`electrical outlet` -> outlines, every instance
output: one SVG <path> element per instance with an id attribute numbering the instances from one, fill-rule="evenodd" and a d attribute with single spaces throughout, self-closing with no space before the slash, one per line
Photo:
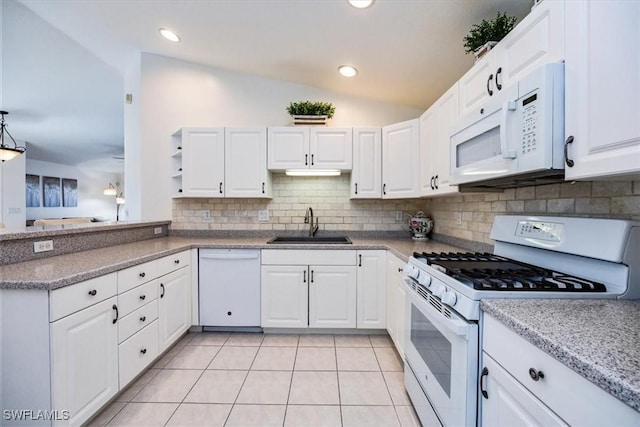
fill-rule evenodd
<path id="1" fill-rule="evenodd" d="M 397 211 L 396 213 L 395 220 L 398 221 L 402 221 L 403 217 L 403 212 L 401 211 Z"/>
<path id="2" fill-rule="evenodd" d="M 154 234 L 157 235 L 162 233 L 162 227 L 155 227 L 154 230 Z"/>
<path id="3" fill-rule="evenodd" d="M 195 214 L 197 217 L 201 217 L 206 220 L 210 220 L 211 218 L 211 211 L 207 209 L 208 210 L 197 210 L 196 209 Z"/>
<path id="4" fill-rule="evenodd" d="M 258 213 L 258 220 L 261 221 L 268 221 L 269 219 L 269 211 L 267 210 L 259 210 Z"/>
<path id="5" fill-rule="evenodd" d="M 456 225 L 461 225 L 462 223 L 462 216 L 461 212 L 454 212 L 454 219 L 456 223 Z"/>
<path id="6" fill-rule="evenodd" d="M 48 251 L 52 251 L 53 249 L 53 240 L 48 240 L 44 241 L 34 242 L 34 253 L 36 253 Z"/>

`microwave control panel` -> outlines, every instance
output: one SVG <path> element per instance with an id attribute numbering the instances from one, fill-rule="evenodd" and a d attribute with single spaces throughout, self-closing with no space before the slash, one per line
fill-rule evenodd
<path id="1" fill-rule="evenodd" d="M 521 153 L 523 155 L 535 151 L 537 146 L 536 136 L 537 124 L 537 94 L 536 92 L 522 101 L 522 130 Z"/>

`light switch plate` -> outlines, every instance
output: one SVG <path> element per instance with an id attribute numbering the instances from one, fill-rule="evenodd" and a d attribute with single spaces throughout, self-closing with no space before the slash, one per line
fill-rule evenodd
<path id="1" fill-rule="evenodd" d="M 403 212 L 401 211 L 397 211 L 396 214 L 395 220 L 398 221 L 402 221 L 403 217 Z"/>
<path id="2" fill-rule="evenodd" d="M 258 219 L 261 221 L 268 221 L 269 219 L 269 211 L 267 210 L 259 210 L 258 213 Z"/>
<path id="3" fill-rule="evenodd" d="M 461 225 L 462 223 L 462 216 L 461 212 L 454 212 L 454 219 L 456 223 L 456 225 Z"/>

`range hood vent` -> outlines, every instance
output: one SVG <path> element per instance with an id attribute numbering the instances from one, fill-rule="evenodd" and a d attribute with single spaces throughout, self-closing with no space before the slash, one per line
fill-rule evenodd
<path id="1" fill-rule="evenodd" d="M 564 169 L 547 169 L 545 170 L 522 174 L 520 174 L 482 181 L 464 184 L 458 186 L 460 192 L 478 192 L 484 189 L 489 190 L 494 190 L 532 186 L 542 185 L 556 183 L 560 183 L 565 181 L 565 176 Z"/>

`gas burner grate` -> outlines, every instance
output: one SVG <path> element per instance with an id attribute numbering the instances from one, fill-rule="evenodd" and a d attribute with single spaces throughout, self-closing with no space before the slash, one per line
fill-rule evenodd
<path id="1" fill-rule="evenodd" d="M 585 292 L 605 292 L 606 288 L 603 284 L 542 268 L 488 253 L 430 253 L 414 254 L 414 257 L 455 279 L 477 290 L 518 291 Z"/>

